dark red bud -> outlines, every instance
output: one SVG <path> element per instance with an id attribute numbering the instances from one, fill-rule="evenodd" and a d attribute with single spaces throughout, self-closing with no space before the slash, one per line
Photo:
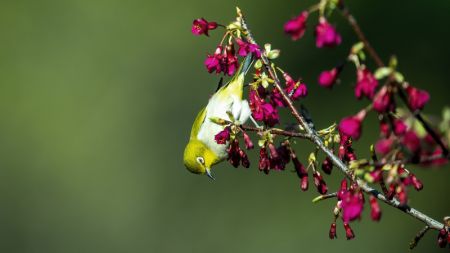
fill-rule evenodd
<path id="1" fill-rule="evenodd" d="M 334 222 L 333 224 L 332 222 L 329 233 L 329 238 L 331 239 L 333 239 L 337 238 L 336 233 L 336 223 Z"/>
<path id="2" fill-rule="evenodd" d="M 355 236 L 349 224 L 348 223 L 344 223 L 344 227 L 346 232 L 346 236 L 347 240 L 351 240 L 351 239 L 355 238 Z"/>
<path id="3" fill-rule="evenodd" d="M 377 221 L 379 221 L 381 217 L 381 210 L 376 198 L 375 197 L 371 195 L 370 198 L 371 216 L 372 220 Z"/>
<path id="4" fill-rule="evenodd" d="M 324 172 L 325 173 L 329 175 L 329 173 L 330 175 L 333 167 L 333 164 L 330 158 L 329 157 L 325 157 L 327 158 L 323 161 L 322 165 L 322 169 Z"/>
<path id="5" fill-rule="evenodd" d="M 448 241 L 448 233 L 446 229 L 444 228 L 443 228 L 439 231 L 438 238 L 438 244 L 440 248 L 445 248 L 448 242 L 447 239 Z"/>
<path id="6" fill-rule="evenodd" d="M 327 186 L 323 178 L 318 171 L 316 171 L 313 173 L 314 183 L 319 193 L 322 194 L 322 195 L 327 193 Z"/>
<path id="7" fill-rule="evenodd" d="M 252 143 L 251 139 L 247 133 L 246 132 L 242 132 L 243 134 L 243 136 L 245 144 L 247 150 L 253 149 L 254 147 L 253 143 Z"/>
<path id="8" fill-rule="evenodd" d="M 411 179 L 415 189 L 418 191 L 422 190 L 423 189 L 423 185 L 421 181 L 413 174 L 411 172 L 410 177 Z"/>
<path id="9" fill-rule="evenodd" d="M 250 166 L 250 162 L 246 153 L 241 149 L 240 148 L 239 152 L 241 159 L 241 165 L 246 168 L 249 168 Z"/>

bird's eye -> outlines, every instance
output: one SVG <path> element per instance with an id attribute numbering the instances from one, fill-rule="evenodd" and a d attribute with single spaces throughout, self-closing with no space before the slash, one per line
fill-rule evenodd
<path id="1" fill-rule="evenodd" d="M 203 157 L 197 157 L 197 162 L 201 163 L 199 164 L 204 164 L 204 162 L 205 162 Z"/>

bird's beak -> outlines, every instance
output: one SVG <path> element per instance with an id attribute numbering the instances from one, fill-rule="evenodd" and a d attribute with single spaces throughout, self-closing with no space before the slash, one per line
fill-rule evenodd
<path id="1" fill-rule="evenodd" d="M 215 179 L 211 172 L 210 168 L 206 168 L 206 174 L 210 179 L 215 180 Z"/>

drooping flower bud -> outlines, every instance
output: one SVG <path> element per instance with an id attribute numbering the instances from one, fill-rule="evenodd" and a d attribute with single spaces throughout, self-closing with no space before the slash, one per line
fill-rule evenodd
<path id="1" fill-rule="evenodd" d="M 244 131 L 242 131 L 245 144 L 247 150 L 253 149 L 254 147 L 254 146 L 248 134 Z"/>
<path id="2" fill-rule="evenodd" d="M 292 161 L 296 170 L 297 174 L 300 179 L 300 183 L 301 189 L 302 191 L 306 191 L 308 188 L 308 174 L 306 169 L 302 163 L 300 162 L 296 156 L 291 154 Z"/>
<path id="3" fill-rule="evenodd" d="M 240 151 L 239 142 L 237 138 L 235 138 L 230 144 L 230 145 L 227 150 L 228 156 L 228 158 L 227 158 L 231 165 L 236 168 L 239 166 L 241 160 L 241 156 Z"/>
<path id="4" fill-rule="evenodd" d="M 336 224 L 334 221 L 331 225 L 329 232 L 329 238 L 331 239 L 333 239 L 337 238 L 336 233 Z"/>
<path id="5" fill-rule="evenodd" d="M 316 46 L 319 48 L 326 47 L 334 47 L 340 44 L 342 40 L 341 35 L 336 31 L 335 27 L 328 23 L 325 17 L 319 17 L 319 22 L 315 29 L 316 42 Z"/>
<path id="6" fill-rule="evenodd" d="M 409 175 L 413 185 L 416 190 L 419 191 L 423 189 L 423 183 L 417 178 L 415 174 L 411 173 L 409 174 L 411 175 Z"/>
<path id="7" fill-rule="evenodd" d="M 376 144 L 375 145 L 375 151 L 379 154 L 383 156 L 388 154 L 392 149 L 393 139 L 389 138 L 390 139 L 382 139 L 378 140 Z"/>
<path id="8" fill-rule="evenodd" d="M 207 55 L 207 58 L 204 63 L 209 73 L 211 73 L 215 71 L 216 73 L 220 73 L 223 70 L 222 65 L 223 58 L 222 53 L 223 48 L 219 45 L 216 49 L 215 53 L 212 55 Z"/>
<path id="9" fill-rule="evenodd" d="M 301 38 L 304 34 L 306 29 L 306 23 L 308 15 L 308 11 L 304 11 L 296 17 L 286 22 L 284 26 L 284 31 L 291 36 L 292 40 L 297 40 Z"/>
<path id="10" fill-rule="evenodd" d="M 381 218 L 381 210 L 376 198 L 375 197 L 371 195 L 369 199 L 370 203 L 371 211 L 371 219 L 375 221 L 379 221 Z"/>
<path id="11" fill-rule="evenodd" d="M 373 109 L 379 113 L 382 113 L 393 110 L 392 105 L 391 94 L 388 89 L 387 86 L 383 86 L 378 92 L 375 96 L 373 100 Z"/>
<path id="12" fill-rule="evenodd" d="M 393 126 L 394 134 L 398 136 L 402 136 L 406 131 L 407 130 L 407 126 L 404 122 L 404 121 L 400 119 L 396 119 L 395 121 L 394 119 Z"/>
<path id="13" fill-rule="evenodd" d="M 351 137 L 356 140 L 360 138 L 361 132 L 362 121 L 364 120 L 366 114 L 364 110 L 362 110 L 356 115 L 343 118 L 339 124 L 338 128 L 341 135 L 345 135 Z"/>
<path id="14" fill-rule="evenodd" d="M 318 171 L 314 171 L 313 174 L 314 183 L 319 193 L 322 194 L 322 195 L 327 193 L 327 186 L 323 178 Z"/>
<path id="15" fill-rule="evenodd" d="M 344 223 L 344 227 L 346 232 L 346 236 L 347 240 L 351 240 L 351 239 L 355 238 L 355 236 L 349 224 L 348 223 Z"/>
<path id="16" fill-rule="evenodd" d="M 427 91 L 418 89 L 410 85 L 406 88 L 406 92 L 408 96 L 408 103 L 411 109 L 414 110 L 419 110 L 423 109 L 423 108 L 430 98 L 430 96 L 428 92 Z"/>
<path id="17" fill-rule="evenodd" d="M 338 77 L 339 72 L 340 72 L 338 68 L 336 67 L 330 70 L 326 70 L 321 72 L 318 78 L 318 82 L 320 86 L 328 88 L 332 88 L 332 87 L 335 83 Z"/>
<path id="18" fill-rule="evenodd" d="M 375 78 L 373 74 L 364 66 L 357 69 L 357 82 L 355 88 L 355 96 L 359 99 L 363 98 L 361 96 L 365 96 L 371 100 L 374 96 L 377 85 L 378 87 L 378 82 Z"/>
<path id="19" fill-rule="evenodd" d="M 444 228 L 443 228 L 439 231 L 438 238 L 438 246 L 441 248 L 445 248 L 448 242 L 448 233 L 446 229 Z"/>
<path id="20" fill-rule="evenodd" d="M 416 133 L 414 131 L 410 130 L 404 134 L 402 142 L 403 144 L 411 153 L 416 154 L 418 153 L 421 147 L 420 140 Z"/>
<path id="21" fill-rule="evenodd" d="M 258 167 L 260 171 L 264 171 L 267 175 L 268 173 L 270 168 L 270 164 L 266 148 L 265 147 L 261 147 L 260 152 L 260 156 L 259 165 Z"/>
<path id="22" fill-rule="evenodd" d="M 333 168 L 333 164 L 330 158 L 328 157 L 326 157 L 322 164 L 322 166 L 321 166 L 323 171 L 325 172 L 323 173 L 329 174 L 327 175 L 331 174 L 331 172 Z"/>
<path id="23" fill-rule="evenodd" d="M 241 160 L 241 165 L 245 168 L 249 168 L 250 166 L 250 162 L 247 155 L 244 151 L 245 150 L 239 149 L 239 152 Z"/>

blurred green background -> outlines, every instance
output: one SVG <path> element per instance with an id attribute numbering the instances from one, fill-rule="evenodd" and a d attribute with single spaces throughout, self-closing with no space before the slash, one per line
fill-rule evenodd
<path id="1" fill-rule="evenodd" d="M 318 87 L 316 79 L 321 70 L 330 68 L 345 56 L 356 37 L 338 14 L 331 19 L 343 36 L 343 44 L 335 50 L 315 49 L 312 33 L 315 16 L 311 17 L 305 39 L 293 43 L 281 30 L 284 22 L 314 2 L 312 1 L 203 1 L 81 0 L 51 1 L 2 0 L 0 6 L 0 252 L 68 252 L 368 252 L 406 252 L 408 244 L 422 224 L 398 211 L 382 205 L 383 217 L 380 223 L 370 221 L 367 207 L 361 222 L 353 222 L 356 240 L 346 242 L 341 222 L 338 226 L 339 240 L 329 241 L 328 233 L 334 201 L 310 204 L 317 191 L 300 192 L 296 176 L 290 172 L 261 175 L 254 165 L 247 170 L 222 164 L 215 169 L 216 182 L 188 173 L 182 165 L 182 154 L 195 115 L 215 89 L 219 77 L 207 74 L 202 64 L 207 52 L 212 52 L 220 39 L 220 32 L 213 31 L 210 38 L 193 36 L 190 31 L 192 19 L 200 17 L 225 23 L 234 20 L 236 4 L 244 11 L 259 43 L 269 42 L 283 51 L 278 63 L 295 76 L 302 76 L 309 86 L 309 97 L 304 101 L 319 127 L 324 127 L 365 105 L 367 101 L 356 101 L 353 97 L 354 72 L 350 68 L 345 71 L 343 83 L 331 91 Z M 396 1 L 382 0 L 352 1 L 348 4 L 373 44 L 386 60 L 393 52 L 399 57 L 400 69 L 414 85 L 430 91 L 432 99 L 425 109 L 426 113 L 439 115 L 443 106 L 449 104 L 450 35 L 448 30 L 450 1 Z M 448 180 L 450 173 L 447 166 L 440 169 L 413 169 L 426 185 L 421 194 L 411 191 L 411 204 L 436 218 L 449 215 Z M 377 123 L 372 114 L 364 126 L 365 136 L 357 145 L 359 154 L 368 155 L 367 146 L 376 139 Z M 437 252 L 436 233 L 429 233 L 418 247 L 417 252 Z M 304 161 L 311 147 L 300 142 L 297 152 Z M 335 172 L 326 178 L 331 188 L 336 187 L 341 175 Z"/>

